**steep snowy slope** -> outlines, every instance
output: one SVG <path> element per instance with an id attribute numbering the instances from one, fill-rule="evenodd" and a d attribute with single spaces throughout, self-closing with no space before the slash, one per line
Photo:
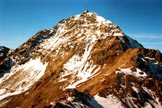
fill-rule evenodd
<path id="1" fill-rule="evenodd" d="M 26 108 L 56 107 L 85 108 L 89 107 L 100 108 L 107 107 L 119 108 L 123 107 L 127 108 L 150 107 L 161 107 L 162 91 L 161 80 L 162 82 L 162 56 L 159 51 L 146 49 L 139 43 L 123 33 L 120 28 L 116 25 L 93 12 L 84 11 L 83 13 L 60 21 L 56 26 L 48 30 L 42 30 L 14 51 L 11 52 L 5 60 L 1 62 L 3 64 L 8 59 L 12 60 L 12 65 L 8 68 L 9 72 L 4 74 L 4 75 L 0 80 L 0 106 L 7 108 L 19 107 Z"/>

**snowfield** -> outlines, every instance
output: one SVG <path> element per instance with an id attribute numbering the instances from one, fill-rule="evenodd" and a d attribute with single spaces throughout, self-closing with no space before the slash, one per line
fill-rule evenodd
<path id="1" fill-rule="evenodd" d="M 1 100 L 5 98 L 10 96 L 19 94 L 27 90 L 44 75 L 44 73 L 48 64 L 49 63 L 43 64 L 40 59 L 41 58 L 35 58 L 37 59 L 32 59 L 23 65 L 15 66 L 13 66 L 10 73 L 6 73 L 0 80 L 0 85 L 4 83 L 5 85 L 6 86 L 1 86 L 0 89 L 0 100 Z"/>

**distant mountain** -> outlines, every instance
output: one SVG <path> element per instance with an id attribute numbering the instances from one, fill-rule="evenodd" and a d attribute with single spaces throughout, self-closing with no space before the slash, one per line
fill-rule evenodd
<path id="1" fill-rule="evenodd" d="M 0 78 L 0 107 L 5 108 L 162 108 L 162 55 L 160 51 L 151 49 L 147 49 L 135 40 L 123 33 L 121 29 L 116 25 L 93 12 L 84 11 L 83 13 L 60 21 L 56 26 L 48 30 L 41 30 L 26 42 L 16 49 L 5 53 L 7 55 L 0 61 L 0 65 L 6 65 L 9 67 L 1 67 L 0 71 L 2 74 Z"/>

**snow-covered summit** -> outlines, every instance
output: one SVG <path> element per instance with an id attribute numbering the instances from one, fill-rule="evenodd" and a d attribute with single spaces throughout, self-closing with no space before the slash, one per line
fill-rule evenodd
<path id="1" fill-rule="evenodd" d="M 109 23 L 113 23 L 111 21 L 107 20 L 101 16 L 97 15 L 97 13 L 93 12 L 88 12 L 90 11 L 86 10 L 81 14 L 79 14 L 75 16 L 74 17 L 75 20 L 78 20 L 82 17 L 80 16 L 85 16 L 83 15 L 91 17 L 95 17 L 97 22 L 102 23 L 106 23 L 104 24 Z"/>
<path id="2" fill-rule="evenodd" d="M 108 37 L 109 36 L 114 36 L 119 37 L 119 41 L 120 39 L 123 43 L 127 44 L 126 46 L 132 47 L 134 48 L 141 47 L 143 46 L 136 41 L 131 38 L 126 37 L 124 33 L 122 31 L 117 25 L 112 23 L 111 21 L 107 20 L 93 12 L 90 12 L 86 10 L 81 14 L 75 15 L 77 16 L 72 16 L 67 19 L 64 19 L 59 22 L 58 25 L 57 25 L 49 30 L 50 31 L 49 34 L 53 36 L 46 40 L 41 44 L 42 47 L 46 49 L 50 49 L 54 47 L 56 47 L 52 45 L 55 43 L 62 42 L 66 43 L 68 40 L 68 44 L 70 44 L 69 38 L 70 39 L 75 38 L 79 40 L 80 41 L 86 39 L 92 40 L 95 41 L 104 39 Z M 54 44 L 57 46 L 59 44 Z M 58 40 L 60 41 L 57 41 Z"/>

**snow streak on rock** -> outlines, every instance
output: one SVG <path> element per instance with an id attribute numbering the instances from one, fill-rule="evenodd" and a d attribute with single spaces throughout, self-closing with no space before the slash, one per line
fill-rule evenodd
<path id="1" fill-rule="evenodd" d="M 162 106 L 161 102 L 160 102 L 158 97 L 157 97 L 155 92 L 151 90 L 147 89 L 149 88 L 143 87 L 142 87 L 145 91 L 147 93 L 153 98 L 153 100 L 149 100 L 151 101 L 145 103 L 145 107 L 143 108 L 152 108 L 153 105 L 154 107 L 155 108 L 162 108 Z"/>
<path id="2" fill-rule="evenodd" d="M 66 87 L 67 88 L 76 88 L 77 85 L 88 80 L 90 78 L 91 78 L 99 71 L 100 67 L 101 66 L 94 65 L 92 60 L 90 60 L 90 54 L 95 43 L 96 39 L 96 38 L 93 34 L 92 38 L 87 45 L 86 44 L 84 55 L 83 53 L 82 57 L 78 56 L 79 55 L 75 55 L 65 64 L 64 65 L 64 70 L 66 70 L 64 74 L 61 76 L 64 77 L 68 75 L 72 75 L 72 78 L 69 83 L 71 84 Z M 78 79 L 76 82 L 75 79 L 78 78 Z"/>
<path id="3" fill-rule="evenodd" d="M 147 74 L 141 70 L 137 68 L 135 72 L 132 71 L 131 68 L 126 68 L 128 69 L 120 69 L 115 72 L 118 73 L 123 73 L 128 75 L 132 75 L 138 77 L 143 77 L 147 76 Z"/>

